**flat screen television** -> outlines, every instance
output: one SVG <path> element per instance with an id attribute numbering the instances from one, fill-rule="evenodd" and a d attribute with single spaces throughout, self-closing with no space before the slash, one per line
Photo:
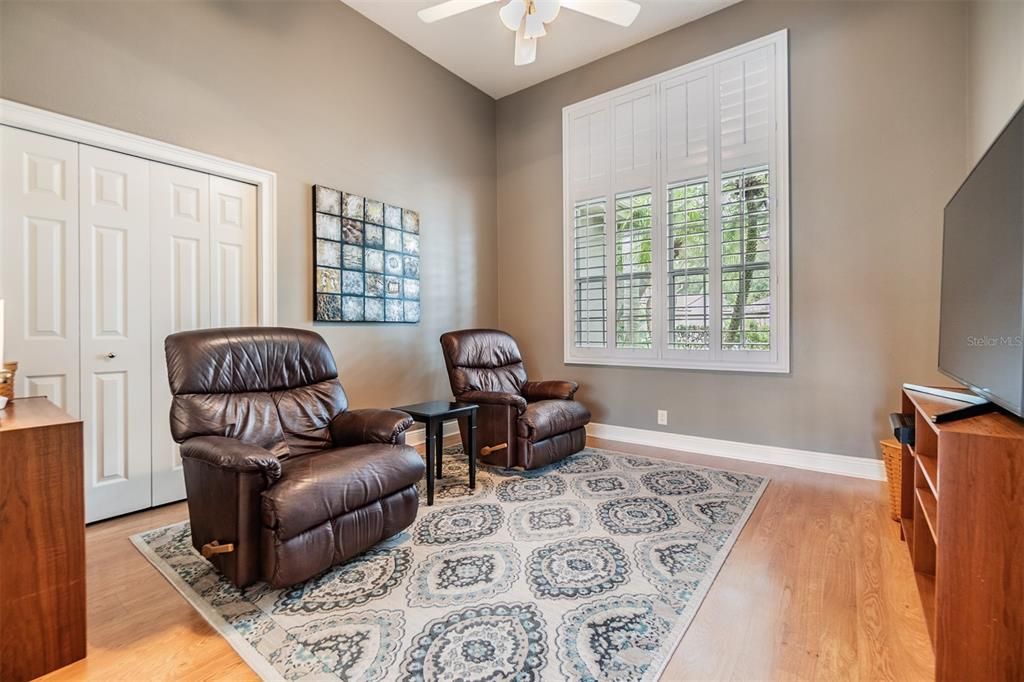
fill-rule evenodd
<path id="1" fill-rule="evenodd" d="M 981 396 L 1021 417 L 1024 398 L 1024 107 L 1021 107 L 974 168 L 945 208 L 942 254 L 939 354 L 939 369 Z"/>

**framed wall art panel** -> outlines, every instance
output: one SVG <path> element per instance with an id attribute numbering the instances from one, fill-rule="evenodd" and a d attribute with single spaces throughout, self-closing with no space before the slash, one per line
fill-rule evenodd
<path id="1" fill-rule="evenodd" d="M 419 323 L 421 316 L 420 287 L 420 218 L 418 212 L 320 185 L 313 186 L 314 322 Z"/>

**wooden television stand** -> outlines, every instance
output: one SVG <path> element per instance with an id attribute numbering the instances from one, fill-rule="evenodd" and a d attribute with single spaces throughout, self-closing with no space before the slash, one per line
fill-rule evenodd
<path id="1" fill-rule="evenodd" d="M 935 653 L 937 680 L 994 682 L 1004 680 L 1024 680 L 1024 421 L 1001 411 L 941 424 L 932 423 L 932 416 L 965 405 L 957 401 L 904 389 L 902 396 L 902 413 L 915 416 L 915 445 L 902 445 L 901 532 L 910 552 Z"/>

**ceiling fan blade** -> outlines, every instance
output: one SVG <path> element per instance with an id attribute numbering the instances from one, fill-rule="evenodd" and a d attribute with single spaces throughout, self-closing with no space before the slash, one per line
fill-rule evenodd
<path id="1" fill-rule="evenodd" d="M 450 0 L 421 10 L 417 13 L 420 19 L 426 23 L 431 23 L 496 2 L 498 0 Z"/>
<path id="2" fill-rule="evenodd" d="M 516 31 L 527 12 L 527 6 L 525 0 L 512 0 L 499 10 L 499 16 L 502 22 L 509 30 Z"/>
<path id="3" fill-rule="evenodd" d="M 561 5 L 571 10 L 625 27 L 630 26 L 636 18 L 640 10 L 640 5 L 630 0 L 561 0 Z"/>
<path id="4" fill-rule="evenodd" d="M 525 37 L 525 19 L 519 27 L 516 33 L 514 60 L 515 66 L 527 65 L 534 62 L 536 58 L 537 46 L 537 40 Z"/>
<path id="5" fill-rule="evenodd" d="M 550 23 L 556 18 L 559 12 L 560 6 L 559 0 L 534 0 L 535 14 L 543 23 Z"/>

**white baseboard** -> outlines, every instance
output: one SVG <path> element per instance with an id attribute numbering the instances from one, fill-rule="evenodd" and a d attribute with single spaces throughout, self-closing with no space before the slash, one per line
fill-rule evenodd
<path id="1" fill-rule="evenodd" d="M 425 426 L 418 426 L 414 428 L 406 431 L 406 444 L 414 446 L 424 444 L 426 438 Z M 458 421 L 445 422 L 443 430 L 443 434 L 445 438 L 459 434 Z"/>
<path id="2" fill-rule="evenodd" d="M 590 423 L 587 428 L 588 435 L 592 437 L 706 455 L 795 468 L 825 473 L 875 480 L 885 480 L 883 461 L 873 459 L 771 446 L 753 444 L 680 434 L 597 423 Z"/>

